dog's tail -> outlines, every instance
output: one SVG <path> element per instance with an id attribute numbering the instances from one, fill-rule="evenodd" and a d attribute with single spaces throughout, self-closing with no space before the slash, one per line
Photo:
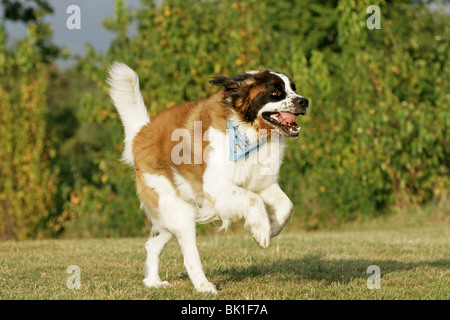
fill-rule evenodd
<path id="1" fill-rule="evenodd" d="M 134 159 L 132 149 L 133 140 L 142 127 L 150 122 L 150 119 L 139 88 L 139 80 L 138 76 L 133 70 L 123 63 L 114 62 L 109 71 L 109 78 L 106 80 L 110 87 L 109 92 L 111 97 L 123 123 L 125 134 L 124 145 L 125 143 L 122 159 L 127 165 L 134 166 Z"/>

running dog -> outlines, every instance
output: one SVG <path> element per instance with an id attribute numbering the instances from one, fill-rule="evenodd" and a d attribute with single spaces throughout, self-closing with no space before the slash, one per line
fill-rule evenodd
<path id="1" fill-rule="evenodd" d="M 116 62 L 110 68 L 108 81 L 111 97 L 123 123 L 125 133 L 123 161 L 134 168 L 138 198 L 152 225 L 151 235 L 145 245 L 147 253 L 144 284 L 149 287 L 166 287 L 172 285 L 160 278 L 160 256 L 166 244 L 175 237 L 181 247 L 187 272 L 196 290 L 203 292 L 217 293 L 216 287 L 206 278 L 196 244 L 196 224 L 221 219 L 223 230 L 233 221 L 244 219 L 246 228 L 260 247 L 267 248 L 272 237 L 278 235 L 292 215 L 293 204 L 277 183 L 278 175 L 285 148 L 284 138 L 297 138 L 300 128 L 296 122 L 297 116 L 308 114 L 310 104 L 306 98 L 296 93 L 295 83 L 287 76 L 267 69 L 246 72 L 232 77 L 216 76 L 209 82 L 223 89 L 209 98 L 184 103 L 166 110 L 150 119 L 140 91 L 138 75 L 125 64 Z"/>

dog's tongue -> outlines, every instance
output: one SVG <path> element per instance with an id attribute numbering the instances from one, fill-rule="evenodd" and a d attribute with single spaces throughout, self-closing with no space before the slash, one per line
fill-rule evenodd
<path id="1" fill-rule="evenodd" d="M 291 123 L 295 122 L 296 118 L 297 117 L 293 114 L 288 112 L 279 112 L 278 116 L 278 120 L 282 123 Z"/>

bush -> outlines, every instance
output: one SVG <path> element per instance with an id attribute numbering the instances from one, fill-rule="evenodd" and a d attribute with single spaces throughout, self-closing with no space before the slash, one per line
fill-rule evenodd
<path id="1" fill-rule="evenodd" d="M 2 27 L 0 34 L 0 154 L 0 239 L 24 239 L 30 237 L 38 237 L 49 236 L 53 232 L 47 227 L 55 214 L 54 207 L 54 200 L 58 184 L 57 172 L 50 167 L 50 158 L 55 155 L 48 148 L 48 141 L 46 137 L 46 123 L 45 119 L 47 74 L 45 66 L 40 61 L 35 44 L 39 38 L 34 24 L 30 24 L 27 38 L 23 40 L 17 48 L 9 50 L 6 46 L 7 39 Z"/>
<path id="2" fill-rule="evenodd" d="M 63 231 L 72 236 L 128 236 L 145 234 L 148 226 L 135 195 L 132 171 L 119 161 L 123 146 L 123 133 L 120 120 L 108 96 L 105 81 L 107 70 L 113 61 L 123 61 L 139 73 L 142 91 L 151 116 L 179 103 L 211 95 L 216 89 L 207 82 L 217 74 L 231 75 L 251 69 L 269 68 L 290 75 L 297 84 L 298 92 L 311 101 L 311 114 L 298 119 L 301 130 L 298 140 L 289 140 L 285 160 L 280 173 L 280 184 L 295 203 L 295 220 L 307 228 L 323 228 L 358 219 L 364 219 L 387 213 L 393 207 L 412 203 L 423 204 L 447 195 L 450 185 L 449 172 L 450 82 L 449 57 L 450 33 L 446 12 L 431 12 L 426 3 L 413 1 L 386 2 L 343 0 L 312 2 L 303 0 L 287 1 L 226 0 L 204 1 L 165 0 L 162 6 L 155 7 L 152 0 L 142 0 L 139 11 L 128 12 L 124 1 L 115 0 L 115 17 L 105 21 L 104 26 L 116 36 L 107 52 L 99 52 L 87 45 L 85 56 L 80 58 L 76 67 L 52 79 L 52 92 L 44 92 L 46 79 L 39 64 L 33 63 L 32 54 L 19 55 L 13 64 L 15 73 L 30 75 L 22 70 L 33 70 L 30 77 L 21 77 L 24 90 L 34 82 L 43 83 L 32 102 L 46 108 L 41 96 L 47 94 L 50 113 L 41 123 L 48 122 L 46 138 L 40 131 L 27 143 L 23 140 L 23 150 L 32 150 L 35 161 L 33 172 L 39 172 L 39 180 L 29 182 L 35 187 L 44 185 L 51 191 L 46 199 L 38 198 L 35 205 L 47 208 L 36 217 L 28 235 L 36 235 L 47 227 L 53 234 Z M 381 29 L 368 30 L 366 7 L 375 4 L 381 7 Z M 11 170 L 0 190 L 2 196 L 20 191 L 6 186 L 16 179 Z M 8 93 L 1 98 L 5 110 L 15 110 Z M 17 125 L 7 121 L 4 132 L 17 132 Z M 22 208 L 0 221 L 17 220 Z M 23 207 L 29 217 L 39 211 L 33 207 Z M 136 24 L 136 34 L 130 37 L 128 28 Z M 32 47 L 24 46 L 22 52 L 33 51 Z M 42 141 L 49 141 L 48 154 Z M 67 95 L 76 98 L 67 103 Z"/>
<path id="3" fill-rule="evenodd" d="M 316 6 L 304 2 L 217 1 L 189 3 L 179 0 L 171 0 L 156 8 L 151 1 L 142 1 L 142 9 L 131 15 L 120 2 L 116 2 L 116 18 L 106 22 L 106 26 L 118 34 L 105 59 L 93 54 L 80 64 L 81 70 L 87 70 L 105 91 L 103 78 L 112 60 L 121 60 L 138 70 L 145 99 L 151 115 L 184 101 L 211 95 L 215 89 L 207 83 L 216 74 L 233 74 L 247 70 L 267 67 L 292 75 L 299 92 L 312 101 L 311 114 L 299 120 L 302 127 L 299 140 L 290 141 L 279 182 L 294 202 L 298 219 L 308 228 L 327 227 L 335 224 L 383 214 L 393 206 L 408 203 L 425 203 L 449 189 L 448 160 L 449 88 L 448 46 L 450 37 L 444 16 L 429 12 L 425 6 L 405 1 L 382 5 L 382 30 L 366 29 L 366 8 L 374 2 L 328 1 Z M 119 126 L 112 104 L 106 98 L 91 104 L 101 106 Z M 137 35 L 131 39 L 126 33 L 129 23 L 137 22 Z M 121 146 L 121 133 L 118 128 L 114 140 Z M 116 180 L 127 181 L 128 173 Z"/>

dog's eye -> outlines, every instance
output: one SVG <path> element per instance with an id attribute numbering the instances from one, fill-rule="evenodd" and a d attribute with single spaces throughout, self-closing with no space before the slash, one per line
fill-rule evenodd
<path id="1" fill-rule="evenodd" d="M 270 95 L 275 96 L 280 96 L 281 94 L 282 93 L 278 91 L 274 91 L 270 93 Z"/>

